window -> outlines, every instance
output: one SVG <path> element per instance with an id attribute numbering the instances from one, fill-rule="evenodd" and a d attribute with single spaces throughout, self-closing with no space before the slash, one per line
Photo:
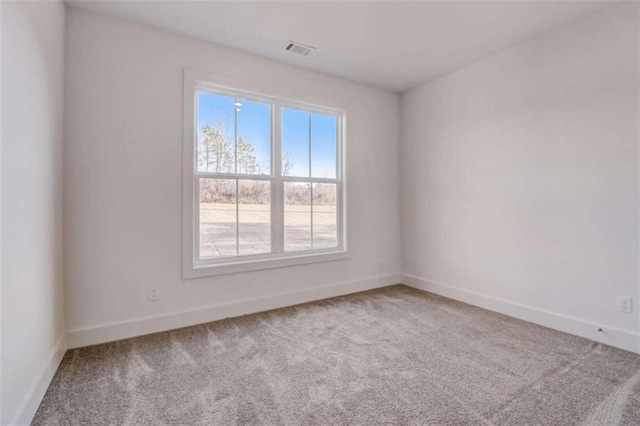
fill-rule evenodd
<path id="1" fill-rule="evenodd" d="M 344 211 L 343 133 L 344 112 L 215 86 L 187 71 L 185 78 L 184 178 L 185 182 L 184 213 L 184 274 L 186 278 L 346 258 Z"/>

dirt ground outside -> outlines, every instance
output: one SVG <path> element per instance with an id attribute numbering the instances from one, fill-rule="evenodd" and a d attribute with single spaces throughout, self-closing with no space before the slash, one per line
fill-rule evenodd
<path id="1" fill-rule="evenodd" d="M 238 204 L 238 218 L 239 226 L 236 227 L 236 205 L 228 203 L 214 203 L 202 202 L 200 206 L 200 258 L 213 258 L 227 256 L 260 254 L 269 253 L 271 249 L 270 204 Z M 314 248 L 328 248 L 337 246 L 337 217 L 336 206 L 326 205 L 313 206 L 313 234 L 312 231 L 311 206 L 305 205 L 285 205 L 285 251 L 295 251 Z M 236 229 L 239 231 L 238 246 L 236 248 Z"/>

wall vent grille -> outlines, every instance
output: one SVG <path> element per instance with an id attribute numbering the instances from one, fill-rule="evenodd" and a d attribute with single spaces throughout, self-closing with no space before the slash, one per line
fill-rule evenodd
<path id="1" fill-rule="evenodd" d="M 286 45 L 285 50 L 294 53 L 299 54 L 304 56 L 308 56 L 311 52 L 315 50 L 315 47 L 309 46 L 293 41 L 290 40 Z"/>

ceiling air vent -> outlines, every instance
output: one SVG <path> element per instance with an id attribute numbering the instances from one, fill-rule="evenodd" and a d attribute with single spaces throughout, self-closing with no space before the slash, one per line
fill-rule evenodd
<path id="1" fill-rule="evenodd" d="M 300 43 L 293 41 L 290 40 L 287 44 L 284 50 L 305 56 L 309 55 L 314 49 L 315 51 L 315 47 L 304 45 Z"/>

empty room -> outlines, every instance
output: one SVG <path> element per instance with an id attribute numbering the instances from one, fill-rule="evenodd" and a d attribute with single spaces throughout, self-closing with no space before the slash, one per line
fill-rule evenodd
<path id="1" fill-rule="evenodd" d="M 250 1 L 0 0 L 0 319 L 0 425 L 505 425 L 640 425 L 640 3 L 617 1 Z"/>

